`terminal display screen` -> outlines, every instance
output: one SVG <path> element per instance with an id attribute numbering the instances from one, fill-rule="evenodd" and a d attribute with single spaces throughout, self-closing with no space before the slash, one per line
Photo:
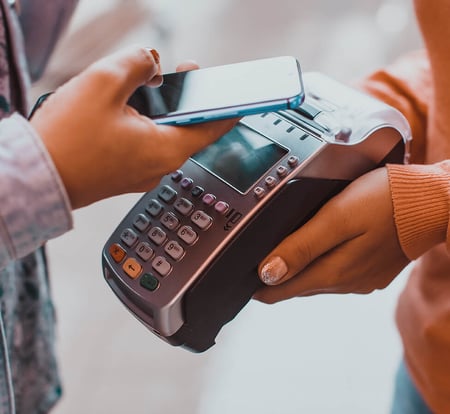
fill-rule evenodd
<path id="1" fill-rule="evenodd" d="M 240 192 L 245 193 L 271 168 L 284 157 L 288 150 L 271 140 L 242 124 L 239 124 L 217 141 L 202 151 L 190 157 L 203 167 L 215 175 Z"/>

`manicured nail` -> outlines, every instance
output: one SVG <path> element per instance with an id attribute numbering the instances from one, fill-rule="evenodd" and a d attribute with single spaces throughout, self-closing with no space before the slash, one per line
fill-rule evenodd
<path id="1" fill-rule="evenodd" d="M 156 64 L 159 64 L 160 62 L 160 56 L 157 50 L 152 48 L 152 49 L 149 50 L 152 55 L 154 59 Z"/>
<path id="2" fill-rule="evenodd" d="M 262 267 L 260 275 L 261 279 L 265 284 L 270 285 L 274 285 L 278 283 L 288 272 L 288 268 L 284 260 L 280 257 L 277 256 L 272 258 Z"/>

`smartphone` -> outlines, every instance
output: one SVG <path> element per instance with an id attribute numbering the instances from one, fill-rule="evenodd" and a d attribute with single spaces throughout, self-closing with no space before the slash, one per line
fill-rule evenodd
<path id="1" fill-rule="evenodd" d="M 189 124 L 267 112 L 271 112 L 298 107 L 304 101 L 304 91 L 300 66 L 297 60 L 290 56 L 277 57 L 237 63 L 182 72 L 163 74 L 163 84 L 157 88 L 142 86 L 131 97 L 129 104 L 135 108 L 142 114 L 151 118 L 158 124 Z"/>

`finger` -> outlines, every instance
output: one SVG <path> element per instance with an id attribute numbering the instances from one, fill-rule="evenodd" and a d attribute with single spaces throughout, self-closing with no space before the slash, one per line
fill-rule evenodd
<path id="1" fill-rule="evenodd" d="M 113 95 L 122 102 L 126 103 L 133 92 L 140 86 L 146 84 L 151 84 L 154 78 L 158 79 L 161 74 L 159 62 L 159 55 L 156 51 L 152 52 L 153 49 L 133 46 L 122 50 L 104 58 L 91 65 L 91 69 L 100 76 L 105 76 L 104 81 Z"/>
<path id="2" fill-rule="evenodd" d="M 234 127 L 238 121 L 238 119 L 229 119 L 218 121 L 201 123 L 182 127 L 176 126 L 160 126 L 166 134 L 165 143 L 174 150 L 176 149 L 176 153 L 180 154 L 186 158 L 204 148 L 222 136 Z"/>
<path id="3" fill-rule="evenodd" d="M 177 66 L 176 71 L 179 72 L 194 70 L 199 69 L 199 65 L 194 61 L 193 60 L 190 60 L 183 62 Z"/>
<path id="4" fill-rule="evenodd" d="M 339 271 L 336 267 L 334 261 L 321 258 L 321 260 L 311 265 L 295 277 L 289 279 L 278 285 L 264 287 L 254 294 L 254 299 L 267 303 L 275 303 L 283 300 L 287 300 L 299 296 L 309 296 L 317 294 L 332 293 L 337 293 L 338 287 L 336 282 L 338 279 L 337 275 Z"/>
<path id="5" fill-rule="evenodd" d="M 357 236 L 353 231 L 351 226 L 346 223 L 346 215 L 339 211 L 338 207 L 339 203 L 337 197 L 327 204 L 311 219 L 304 225 L 281 242 L 262 262 L 259 267 L 259 275 L 262 281 L 268 285 L 276 285 L 285 281 L 291 278 L 306 267 L 317 258 L 340 244 Z"/>
<path id="6" fill-rule="evenodd" d="M 151 87 L 160 87 L 163 82 L 163 77 L 161 71 L 160 60 L 160 56 L 157 50 L 152 48 L 153 49 L 149 49 L 149 50 L 153 57 L 156 65 L 158 66 L 158 70 L 155 76 L 151 77 L 148 81 L 147 79 L 146 85 L 150 86 Z"/>
<path id="7" fill-rule="evenodd" d="M 364 278 L 369 275 L 369 280 L 372 271 L 368 260 L 362 262 L 348 261 L 349 252 L 353 251 L 357 257 L 358 249 L 364 244 L 363 237 L 357 237 L 331 250 L 321 256 L 319 260 L 313 261 L 301 271 L 295 274 L 296 277 L 287 278 L 283 283 L 277 285 L 264 287 L 254 295 L 255 299 L 268 303 L 273 303 L 299 296 L 308 296 L 327 293 L 345 293 L 354 292 L 359 289 L 358 284 L 364 285 Z M 376 282 L 372 280 L 373 284 L 369 283 L 372 290 Z"/>
<path id="8" fill-rule="evenodd" d="M 331 250 L 312 263 L 294 277 L 281 284 L 262 288 L 253 297 L 265 303 L 273 303 L 299 296 L 308 296 L 327 293 L 340 294 L 349 293 L 368 294 L 377 289 L 385 289 L 409 262 L 399 247 L 397 248 L 389 246 L 386 252 L 374 248 L 370 237 L 364 235 L 355 238 Z M 372 251 L 370 256 L 362 253 Z"/>

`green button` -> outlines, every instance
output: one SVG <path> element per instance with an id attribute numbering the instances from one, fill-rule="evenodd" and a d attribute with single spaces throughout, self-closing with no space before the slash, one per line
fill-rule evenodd
<path id="1" fill-rule="evenodd" d="M 146 273 L 141 277 L 140 282 L 141 286 L 151 291 L 155 291 L 159 286 L 159 281 L 154 275 L 150 273 Z"/>

